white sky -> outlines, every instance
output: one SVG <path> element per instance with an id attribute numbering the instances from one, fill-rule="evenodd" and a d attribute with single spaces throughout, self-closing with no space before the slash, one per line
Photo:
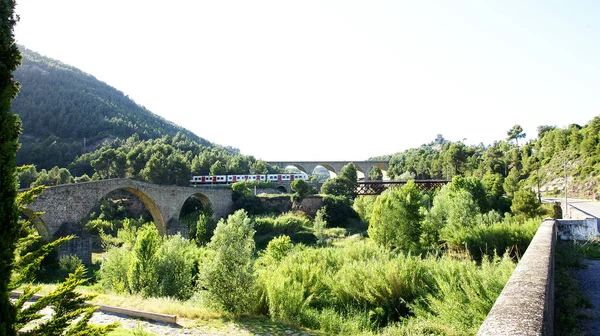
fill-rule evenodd
<path id="1" fill-rule="evenodd" d="M 571 123 L 584 124 L 600 112 L 600 1 L 563 1 L 423 1 L 245 1 L 21 0 L 16 9 L 21 18 L 15 30 L 17 42 L 35 51 L 74 66 L 119 89 L 150 110 L 212 142 L 241 148 L 242 153 L 266 160 L 363 160 L 372 156 L 390 154 L 433 141 L 437 133 L 450 140 L 474 144 L 503 139 L 514 124 L 521 124 L 530 138 L 536 135 L 537 125 L 566 126 Z"/>

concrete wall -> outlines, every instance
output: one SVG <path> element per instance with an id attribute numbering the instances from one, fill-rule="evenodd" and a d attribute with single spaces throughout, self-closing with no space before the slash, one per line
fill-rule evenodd
<path id="1" fill-rule="evenodd" d="M 554 219 L 547 219 L 540 226 L 527 250 L 523 256 L 481 327 L 477 335 L 553 335 L 554 305 L 554 255 L 556 243 L 556 223 Z"/>
<path id="2" fill-rule="evenodd" d="M 586 218 L 584 219 L 557 220 L 558 224 L 558 237 L 562 240 L 576 240 L 581 241 L 593 239 L 598 236 L 598 226 L 596 218 Z"/>

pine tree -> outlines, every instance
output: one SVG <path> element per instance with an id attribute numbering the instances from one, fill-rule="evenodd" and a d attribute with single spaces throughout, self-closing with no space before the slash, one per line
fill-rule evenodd
<path id="1" fill-rule="evenodd" d="M 84 296 L 75 292 L 76 287 L 86 282 L 84 269 L 82 265 L 52 292 L 24 309 L 24 305 L 39 288 L 27 285 L 18 301 L 10 306 L 16 313 L 10 329 L 19 330 L 21 335 L 42 335 L 46 336 L 63 335 L 67 336 L 106 335 L 118 325 L 114 324 L 102 326 L 93 326 L 88 324 L 89 320 L 98 307 L 93 306 L 86 306 L 84 302 L 93 299 L 93 295 Z M 11 280 L 8 286 L 8 290 L 12 290 L 34 280 L 34 274 L 47 254 L 64 242 L 74 238 L 74 236 L 62 237 L 37 249 L 31 249 L 32 245 L 39 242 L 41 238 L 32 227 L 30 221 L 22 220 L 18 222 L 21 235 L 17 242 Z M 21 193 L 15 198 L 15 208 L 22 210 L 36 198 L 46 187 L 42 186 Z M 56 313 L 50 318 L 25 331 L 20 329 L 26 327 L 31 322 L 38 320 L 41 316 L 40 311 L 47 307 L 52 307 Z M 42 213 L 34 213 L 30 216 L 38 216 Z M 28 169 L 23 167 L 18 170 Z"/>

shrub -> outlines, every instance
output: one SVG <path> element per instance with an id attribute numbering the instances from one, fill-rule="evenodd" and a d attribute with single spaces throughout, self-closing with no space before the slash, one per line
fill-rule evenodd
<path id="1" fill-rule="evenodd" d="M 354 221 L 359 221 L 360 217 L 352 207 L 352 204 L 350 200 L 344 197 L 338 196 L 325 196 L 323 199 L 321 208 L 325 220 L 330 227 L 347 227 L 352 225 Z"/>
<path id="2" fill-rule="evenodd" d="M 136 293 L 140 292 L 145 296 L 157 295 L 157 285 L 158 277 L 156 273 L 156 256 L 160 243 L 160 238 L 157 229 L 153 226 L 147 225 L 138 230 L 138 236 L 132 251 L 132 259 L 127 274 L 128 281 L 131 293 Z"/>
<path id="3" fill-rule="evenodd" d="M 530 190 L 520 189 L 515 192 L 512 200 L 511 211 L 517 215 L 523 216 L 526 218 L 531 218 L 537 216 L 539 212 L 540 203 L 535 193 Z"/>
<path id="4" fill-rule="evenodd" d="M 413 181 L 410 181 L 401 188 L 394 188 L 388 189 L 379 196 L 375 203 L 368 230 L 369 236 L 376 242 L 386 247 L 396 247 L 400 249 L 407 250 L 415 249 L 419 247 L 419 238 L 421 234 L 421 221 L 423 217 L 421 210 L 423 203 L 423 194 L 417 190 Z"/>
<path id="5" fill-rule="evenodd" d="M 314 234 L 317 239 L 317 243 L 321 245 L 325 244 L 325 228 L 327 227 L 327 223 L 325 219 L 324 220 L 324 215 L 323 210 L 319 209 L 316 214 L 313 225 L 314 233 Z"/>
<path id="6" fill-rule="evenodd" d="M 507 220 L 490 225 L 484 224 L 479 224 L 474 227 L 470 228 L 465 227 L 457 229 L 453 234 L 451 239 L 447 243 L 449 248 L 455 250 L 462 250 L 467 249 L 474 260 L 482 260 L 485 256 L 492 257 L 508 252 L 510 256 L 516 259 L 524 253 L 538 228 L 541 223 L 541 219 L 535 218 L 522 223 Z"/>
<path id="7" fill-rule="evenodd" d="M 463 227 L 471 227 L 475 225 L 479 209 L 473 200 L 471 194 L 465 190 L 458 190 L 454 191 L 446 186 L 434 197 L 432 207 L 426 215 L 422 225 L 421 243 L 425 247 L 431 247 L 449 240 L 454 240 L 453 235 Z"/>
<path id="8" fill-rule="evenodd" d="M 289 212 L 279 216 L 275 218 L 273 228 L 275 233 L 280 234 L 285 234 L 290 235 L 296 232 L 304 226 L 309 226 L 310 220 L 305 216 Z"/>
<path id="9" fill-rule="evenodd" d="M 516 266 L 509 257 L 483 261 L 480 266 L 473 262 L 457 260 L 446 257 L 439 259 L 430 258 L 426 260 L 428 270 L 433 280 L 433 285 L 429 293 L 421 300 L 414 301 L 411 307 L 415 316 L 407 320 L 406 324 L 387 328 L 383 335 L 417 335 L 421 334 L 474 335 L 486 317 L 510 276 Z"/>
<path id="10" fill-rule="evenodd" d="M 232 191 L 232 199 L 235 203 L 240 198 L 248 197 L 252 196 L 252 192 L 250 188 L 248 187 L 247 183 L 242 181 L 243 182 L 238 182 L 234 183 L 231 185 Z"/>
<path id="11" fill-rule="evenodd" d="M 296 179 L 298 180 L 294 180 L 291 184 L 291 188 L 295 193 L 295 194 L 293 198 L 295 201 L 300 201 L 311 193 L 311 187 L 306 181 L 301 179 Z"/>
<path id="12" fill-rule="evenodd" d="M 102 287 L 113 290 L 120 293 L 126 292 L 130 292 L 130 288 L 128 276 L 127 274 L 131 263 L 132 255 L 130 251 L 123 247 L 110 247 L 103 258 L 99 274 L 99 282 Z"/>
<path id="13" fill-rule="evenodd" d="M 181 300 L 185 300 L 190 298 L 194 291 L 194 278 L 197 273 L 198 265 L 198 250 L 190 240 L 177 236 L 170 236 L 160 247 L 157 252 L 155 264 L 157 283 L 157 296 L 163 296 L 174 297 Z"/>
<path id="14" fill-rule="evenodd" d="M 103 259 L 99 273 L 99 282 L 102 287 L 118 292 L 141 293 L 146 296 L 168 296 L 180 299 L 189 299 L 193 293 L 195 277 L 198 271 L 199 249 L 190 241 L 179 236 L 172 236 L 166 239 L 161 239 L 154 225 L 145 225 L 139 229 L 128 226 L 117 233 L 128 242 L 119 247 L 114 245 L 109 246 L 108 250 Z"/>
<path id="15" fill-rule="evenodd" d="M 252 256 L 254 251 L 254 231 L 245 211 L 239 210 L 228 217 L 227 221 L 222 220 L 218 223 L 213 236 L 207 248 L 213 251 L 214 257 L 206 261 L 200 274 L 202 286 L 208 289 L 209 297 L 217 304 L 221 306 L 227 311 L 237 314 L 250 311 L 255 293 L 254 287 L 255 283 L 253 272 Z"/>
<path id="16" fill-rule="evenodd" d="M 67 278 L 69 274 L 74 273 L 79 267 L 83 266 L 81 259 L 73 255 L 67 255 L 65 256 L 61 256 L 59 259 L 58 267 L 60 275 L 61 281 Z"/>
<path id="17" fill-rule="evenodd" d="M 374 205 L 377 197 L 375 196 L 358 196 L 354 201 L 353 208 L 364 222 L 369 223 L 371 215 L 372 214 Z"/>
<path id="18" fill-rule="evenodd" d="M 269 233 L 274 231 L 275 221 L 275 217 L 271 216 L 266 216 L 262 217 L 253 217 L 253 225 L 256 234 L 264 234 Z"/>

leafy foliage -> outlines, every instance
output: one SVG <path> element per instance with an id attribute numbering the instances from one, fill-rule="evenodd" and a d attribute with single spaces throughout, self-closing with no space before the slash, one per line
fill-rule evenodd
<path id="1" fill-rule="evenodd" d="M 370 219 L 368 232 L 370 237 L 378 243 L 389 248 L 396 247 L 405 250 L 415 249 L 419 246 L 418 243 L 421 232 L 421 221 L 423 217 L 421 209 L 424 204 L 423 194 L 416 189 L 414 182 L 410 181 L 401 188 L 394 188 L 388 189 L 378 197 L 374 204 L 373 211 Z"/>
<path id="2" fill-rule="evenodd" d="M 142 139 L 154 139 L 169 135 L 173 137 L 180 133 L 204 146 L 211 146 L 209 142 L 178 126 L 154 114 L 136 103 L 121 92 L 77 69 L 29 50 L 19 46 L 23 56 L 23 63 L 14 73 L 16 79 L 21 82 L 21 91 L 19 96 L 14 102 L 12 110 L 18 114 L 23 121 L 22 147 L 18 153 L 17 161 L 19 164 L 32 163 L 41 168 L 49 169 L 53 166 L 66 167 L 73 159 L 106 140 L 118 138 L 124 139 L 136 134 Z"/>
<path id="3" fill-rule="evenodd" d="M 121 246 L 113 245 L 109 243 L 108 250 L 105 256 L 99 273 L 100 285 L 118 292 L 139 293 L 145 296 L 167 296 L 179 299 L 188 299 L 192 296 L 200 255 L 198 248 L 191 241 L 178 236 L 172 236 L 164 240 L 159 237 L 156 228 L 151 222 L 139 228 L 126 222 L 123 229 L 118 230 L 118 241 Z"/>
<path id="4" fill-rule="evenodd" d="M 357 187 L 358 187 L 357 176 L 357 167 L 352 163 L 347 164 L 349 165 L 344 166 L 341 170 L 339 174 L 336 178 L 325 181 L 321 188 L 321 194 L 345 197 L 349 199 L 354 199 Z"/>
<path id="5" fill-rule="evenodd" d="M 253 238 L 255 232 L 245 211 L 239 210 L 228 217 L 227 221 L 222 220 L 218 223 L 213 236 L 207 247 L 212 253 L 212 257 L 204 260 L 203 268 L 200 274 L 202 287 L 207 288 L 211 299 L 227 311 L 237 314 L 250 311 L 255 293 L 254 289 L 255 283 L 252 259 L 255 244 Z"/>

